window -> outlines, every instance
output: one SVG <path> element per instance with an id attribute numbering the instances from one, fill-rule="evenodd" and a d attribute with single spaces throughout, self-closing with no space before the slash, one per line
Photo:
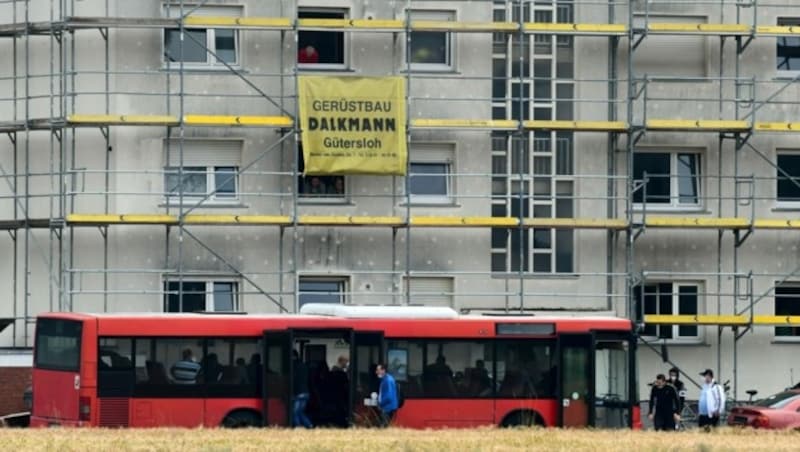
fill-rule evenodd
<path id="1" fill-rule="evenodd" d="M 82 329 L 82 323 L 77 321 L 53 319 L 38 319 L 36 325 L 35 356 L 35 368 L 76 372 L 80 372 L 80 353 Z"/>
<path id="2" fill-rule="evenodd" d="M 346 40 L 344 32 L 332 31 L 302 30 L 298 34 L 298 62 L 300 67 L 333 68 L 343 68 L 346 64 Z M 299 8 L 298 13 L 298 19 L 343 19 L 347 18 L 346 10 Z"/>
<path id="3" fill-rule="evenodd" d="M 180 147 L 176 141 L 166 142 L 164 176 L 164 194 L 168 203 L 179 203 L 182 190 L 184 203 L 195 203 L 202 200 L 204 204 L 224 204 L 239 203 L 239 164 L 241 157 L 242 141 L 219 141 L 213 140 L 205 141 L 185 140 L 183 147 L 183 166 L 181 171 Z"/>
<path id="4" fill-rule="evenodd" d="M 236 397 L 254 397 L 260 394 L 261 378 L 263 374 L 260 356 L 261 351 L 260 342 L 256 339 L 226 339 L 208 338 L 207 343 L 207 354 L 203 363 L 202 379 L 207 385 L 207 396 Z"/>
<path id="5" fill-rule="evenodd" d="M 635 180 L 644 182 L 645 172 L 648 179 L 645 185 L 634 193 L 634 202 L 652 204 L 663 207 L 699 206 L 700 196 L 700 154 L 695 152 L 638 152 L 634 153 L 633 171 Z"/>
<path id="6" fill-rule="evenodd" d="M 800 316 L 800 285 L 788 284 L 784 284 L 775 288 L 775 316 Z M 800 337 L 800 327 L 793 326 L 787 327 L 775 327 L 775 337 Z"/>
<path id="7" fill-rule="evenodd" d="M 387 367 L 396 380 L 407 398 L 477 398 L 492 397 L 495 389 L 493 368 L 492 343 L 485 341 L 427 341 L 421 340 L 399 341 L 393 340 L 387 342 Z"/>
<path id="8" fill-rule="evenodd" d="M 497 398 L 532 398 L 555 397 L 557 372 L 556 365 L 557 361 L 554 357 L 552 344 L 546 343 L 533 343 L 529 340 L 526 341 L 499 341 L 496 347 L 497 353 L 495 364 L 498 385 Z"/>
<path id="9" fill-rule="evenodd" d="M 778 153 L 776 174 L 777 182 L 777 200 L 780 202 L 788 202 L 795 203 L 800 202 L 800 153 Z"/>
<path id="10" fill-rule="evenodd" d="M 299 301 L 298 308 L 309 303 L 319 303 L 344 304 L 347 285 L 347 278 L 313 277 L 300 277 L 299 284 Z"/>
<path id="11" fill-rule="evenodd" d="M 225 63 L 231 66 L 239 65 L 238 50 L 238 33 L 235 29 L 212 28 L 184 28 L 184 38 L 181 39 L 180 28 L 166 28 L 163 34 L 164 61 L 167 67 L 173 67 L 182 60 L 185 65 L 200 67 L 225 67 Z M 231 6 L 224 6 L 202 7 L 195 9 L 196 5 L 184 4 L 184 13 L 193 9 L 191 16 L 240 16 L 242 12 L 241 7 Z M 172 18 L 179 18 L 181 14 L 180 4 L 170 4 L 165 6 L 165 16 Z"/>
<path id="12" fill-rule="evenodd" d="M 453 203 L 453 186 L 452 169 L 454 150 L 451 145 L 430 143 L 432 144 L 413 144 L 410 154 L 408 190 L 412 203 Z"/>
<path id="13" fill-rule="evenodd" d="M 232 312 L 238 310 L 238 283 L 234 281 L 196 280 L 186 280 L 181 281 L 173 279 L 164 282 L 165 293 L 164 298 L 164 311 L 173 313 L 186 312 Z"/>
<path id="14" fill-rule="evenodd" d="M 452 307 L 454 299 L 454 279 L 451 277 L 410 277 L 407 281 L 412 304 L 418 305 Z"/>
<path id="15" fill-rule="evenodd" d="M 692 283 L 659 282 L 661 283 L 650 283 L 634 288 L 634 298 L 638 314 L 647 315 L 695 315 L 699 313 L 699 285 Z M 671 339 L 678 339 L 699 340 L 699 330 L 697 325 L 645 325 L 643 336 Z"/>
<path id="16" fill-rule="evenodd" d="M 135 396 L 196 397 L 204 397 L 203 390 L 204 375 L 202 371 L 205 358 L 203 351 L 204 340 L 200 338 L 183 338 L 179 339 L 157 338 L 138 338 L 134 341 L 135 347 L 135 387 L 134 392 Z"/>
<path id="17" fill-rule="evenodd" d="M 410 31 L 408 59 L 412 70 L 450 70 L 453 66 L 453 55 L 452 36 L 449 32 L 431 31 Z M 408 11 L 409 18 L 412 22 L 417 21 L 455 21 L 455 12 L 437 11 L 417 11 Z"/>
<path id="18" fill-rule="evenodd" d="M 800 36 L 793 35 L 791 36 L 780 36 L 776 38 L 777 45 L 776 50 L 777 63 L 776 66 L 778 71 L 800 71 Z M 800 25 L 800 18 L 778 18 L 778 26 L 796 26 Z"/>
<path id="19" fill-rule="evenodd" d="M 300 143 L 298 153 L 298 193 L 300 198 L 311 199 L 315 201 L 322 201 L 329 200 L 335 202 L 341 202 L 345 200 L 346 194 L 345 176 L 339 175 L 304 175 L 304 161 L 302 144 Z"/>
<path id="20" fill-rule="evenodd" d="M 708 75 L 707 37 L 696 35 L 683 34 L 685 35 L 648 35 L 641 43 L 633 56 L 634 71 L 639 74 L 682 77 L 704 77 Z M 645 27 L 645 22 L 654 23 L 705 24 L 708 19 L 704 16 L 692 16 L 650 13 L 646 16 L 639 14 L 634 15 L 634 27 Z M 663 57 L 669 55 L 668 59 Z"/>

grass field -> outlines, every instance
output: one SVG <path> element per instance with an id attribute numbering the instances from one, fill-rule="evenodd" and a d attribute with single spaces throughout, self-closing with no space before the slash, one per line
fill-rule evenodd
<path id="1" fill-rule="evenodd" d="M 170 451 L 175 450 L 208 451 L 284 450 L 293 452 L 308 451 L 443 451 L 527 450 L 596 451 L 726 451 L 734 450 L 751 451 L 800 451 L 800 433 L 721 429 L 708 434 L 699 432 L 664 433 L 621 431 L 570 431 L 550 429 L 519 429 L 505 430 L 488 428 L 473 430 L 434 430 L 424 431 L 392 429 L 388 430 L 280 430 L 264 429 L 242 430 L 197 430 L 175 429 L 131 430 L 54 429 L 48 430 L 0 429 L 0 440 L 3 450 L 16 452 L 27 451 Z"/>

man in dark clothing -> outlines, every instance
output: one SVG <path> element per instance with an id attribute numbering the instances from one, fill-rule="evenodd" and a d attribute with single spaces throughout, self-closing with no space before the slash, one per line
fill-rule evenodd
<path id="1" fill-rule="evenodd" d="M 684 383 L 679 379 L 680 373 L 678 367 L 674 367 L 669 370 L 669 379 L 668 383 L 673 386 L 678 396 L 679 402 L 678 412 L 681 413 L 683 409 L 687 392 Z"/>
<path id="2" fill-rule="evenodd" d="M 300 358 L 298 352 L 293 350 L 293 363 L 292 361 L 293 371 L 293 427 L 302 426 L 306 428 L 313 428 L 312 424 L 305 411 L 309 398 L 309 387 L 308 383 L 309 377 L 308 367 Z"/>
<path id="3" fill-rule="evenodd" d="M 678 408 L 680 403 L 674 388 L 670 385 L 666 385 L 666 380 L 664 374 L 658 374 L 654 385 L 651 390 L 648 418 L 653 422 L 655 430 L 660 430 L 671 431 L 675 429 L 675 422 L 680 419 Z"/>

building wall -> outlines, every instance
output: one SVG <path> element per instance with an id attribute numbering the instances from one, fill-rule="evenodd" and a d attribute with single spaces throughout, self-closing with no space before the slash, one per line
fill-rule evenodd
<path id="1" fill-rule="evenodd" d="M 164 274 L 233 275 L 227 261 L 254 283 L 240 279 L 240 308 L 249 312 L 275 312 L 279 308 L 270 297 L 295 310 L 293 295 L 297 275 L 349 276 L 350 303 L 403 303 L 403 271 L 407 266 L 420 274 L 454 274 L 455 308 L 524 308 L 629 312 L 625 299 L 625 235 L 601 230 L 575 231 L 575 275 L 490 276 L 491 231 L 487 229 L 415 229 L 393 233 L 387 228 L 302 227 L 282 234 L 277 227 L 187 227 L 213 253 L 179 230 L 153 226 L 117 226 L 108 229 L 108 268 L 117 270 L 104 277 L 103 235 L 95 227 L 70 231 L 60 251 L 57 239 L 48 230 L 21 231 L 15 263 L 12 240 L 0 239 L 0 290 L 17 296 L 0 305 L 1 316 L 34 315 L 45 310 L 114 311 L 161 310 Z M 254 164 L 241 179 L 242 204 L 235 207 L 196 209 L 196 213 L 254 214 L 491 216 L 491 177 L 474 175 L 490 172 L 490 134 L 472 131 L 413 131 L 410 143 L 446 143 L 455 149 L 456 202 L 447 207 L 408 207 L 403 204 L 402 177 L 347 176 L 348 202 L 341 205 L 293 202 L 293 139 L 278 144 L 279 130 L 234 128 L 186 128 L 185 138 L 203 140 L 242 140 L 241 165 Z M 63 183 L 71 195 L 63 205 L 51 196 L 30 197 L 26 206 L 30 218 L 60 217 L 65 212 L 98 213 L 105 211 L 105 164 L 110 168 L 108 212 L 164 214 L 163 185 L 166 127 L 112 127 L 109 150 L 97 128 L 68 130 L 66 138 L 75 140 L 75 153 L 61 162 L 47 131 L 20 135 L 16 164 L 8 140 L 0 142 L 0 164 L 19 172 L 46 173 L 63 166 L 76 169 Z M 734 237 L 730 231 L 648 230 L 635 241 L 633 273 L 651 272 L 651 280 L 697 282 L 702 289 L 700 312 L 725 313 L 745 307 L 745 301 L 734 302 L 732 273 L 754 271 L 753 295 L 766 295 L 755 307 L 756 314 L 775 313 L 770 287 L 797 267 L 797 239 L 789 232 L 757 231 L 740 246 L 734 268 Z M 109 111 L 122 114 L 277 114 L 278 110 L 262 98 L 232 96 L 252 94 L 242 80 L 226 71 L 187 71 L 185 77 L 162 68 L 162 32 L 157 29 L 111 29 L 109 66 L 119 73 L 110 79 Z M 797 212 L 776 209 L 774 167 L 750 149 L 736 150 L 732 142 L 710 133 L 647 133 L 636 149 L 698 149 L 702 158 L 701 208 L 648 214 L 714 217 L 794 218 Z M 455 33 L 455 71 L 443 74 L 412 74 L 409 110 L 411 118 L 491 118 L 491 35 L 487 33 Z M 627 146 L 625 136 L 609 144 L 608 133 L 577 133 L 574 138 L 576 218 L 626 218 Z M 637 124 L 644 119 L 734 119 L 733 103 L 718 104 L 720 82 L 694 80 L 650 82 L 647 102 L 635 101 L 632 118 L 627 118 L 628 45 L 622 38 L 616 54 L 619 82 L 615 115 Z M 242 74 L 265 93 L 280 98 L 285 109 L 294 112 L 294 36 L 288 32 L 283 43 L 277 31 L 240 31 Z M 753 386 L 766 393 L 788 386 L 796 369 L 783 357 L 796 351 L 797 343 L 776 343 L 773 329 L 760 327 L 738 341 L 739 393 Z M 575 37 L 575 120 L 608 120 L 609 39 L 600 37 Z M 351 32 L 348 36 L 348 75 L 403 75 L 403 34 Z M 693 376 L 706 367 L 720 368 L 720 380 L 732 378 L 733 341 L 730 329 L 725 329 L 719 344 L 716 327 L 700 327 L 700 343 L 670 345 L 670 358 Z M 741 75 L 771 82 L 758 88 L 759 98 L 781 87 L 774 69 L 775 39 L 759 38 L 741 56 Z M 687 68 L 662 62 L 681 57 L 658 43 L 671 38 L 653 36 L 633 55 L 636 74 L 686 77 Z M 68 89 L 79 93 L 68 111 L 105 112 L 104 76 L 81 72 Z M 733 21 L 733 7 L 649 4 L 649 13 L 676 20 Z M 75 67 L 84 71 L 102 71 L 103 44 L 96 30 L 76 33 Z M 398 18 L 403 15 L 403 3 L 337 0 L 324 6 L 349 8 L 350 17 Z M 491 2 L 412 2 L 415 7 L 454 10 L 459 21 L 492 21 Z M 719 67 L 719 37 L 698 38 L 704 50 L 703 76 L 734 73 L 732 40 L 725 42 L 723 68 Z M 16 63 L 21 70 L 27 63 L 32 74 L 50 73 L 50 38 L 31 37 L 29 62 L 24 57 L 22 40 L 17 43 Z M 216 1 L 220 4 L 244 5 L 245 16 L 292 16 L 295 6 L 284 2 Z M 30 117 L 51 116 L 50 78 L 28 79 L 30 94 L 44 96 L 30 101 Z M 773 162 L 776 149 L 796 147 L 795 136 L 755 134 L 749 142 Z M 161 4 L 155 2 L 112 2 L 111 16 L 160 16 Z M 669 366 L 643 345 L 640 354 L 640 392 L 646 394 L 646 381 Z M 755 176 L 753 205 L 736 205 L 733 173 Z M 758 110 L 757 120 L 789 121 L 798 116 L 798 105 L 774 104 Z M 31 345 L 32 326 L 22 322 L 0 334 L 2 345 Z M 605 5 L 580 5 L 576 11 L 576 22 L 611 21 Z M 57 191 L 50 176 L 30 176 L 30 195 L 48 195 Z M 29 303 L 26 310 L 22 272 L 14 280 L 13 268 L 24 268 L 24 237 L 29 237 Z M 13 190 L 0 182 L 0 211 L 4 219 L 14 217 Z M 103 16 L 102 1 L 76 2 L 76 15 Z M 759 7 L 758 23 L 771 24 L 784 12 Z M 617 175 L 615 202 L 608 206 L 608 170 Z M 31 20 L 49 20 L 49 8 L 31 8 Z M 0 60 L 13 60 L 11 45 L 0 41 Z M 722 84 L 723 98 L 733 99 L 735 87 L 730 79 Z M 0 98 L 13 92 L 12 82 L 0 79 Z M 797 85 L 784 90 L 779 99 L 798 99 Z M 13 103 L 1 102 L 2 119 L 13 117 Z M 767 359 L 777 370 L 765 375 L 757 365 Z M 627 22 L 627 9 L 618 7 L 615 22 Z M 25 102 L 16 102 L 17 118 L 25 118 Z M 58 274 L 58 259 L 73 271 Z M 7 66 L 0 69 L 0 77 L 12 74 Z M 190 96 L 178 97 L 181 86 Z M 300 6 L 319 6 L 303 0 Z M 642 12 L 645 3 L 633 3 Z"/>

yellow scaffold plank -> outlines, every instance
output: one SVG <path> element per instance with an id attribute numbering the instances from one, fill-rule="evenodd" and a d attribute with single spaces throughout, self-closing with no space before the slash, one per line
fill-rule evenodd
<path id="1" fill-rule="evenodd" d="M 413 216 L 408 223 L 412 226 L 425 227 L 512 227 L 517 225 L 517 219 L 512 218 L 479 217 L 435 216 Z"/>
<path id="2" fill-rule="evenodd" d="M 71 225 L 94 225 L 117 224 L 177 224 L 177 219 L 174 215 L 154 214 L 68 214 L 66 218 L 67 223 Z"/>
<path id="3" fill-rule="evenodd" d="M 474 129 L 497 130 L 513 130 L 517 129 L 519 125 L 518 121 L 510 120 L 463 119 L 412 119 L 411 124 L 412 128 L 423 129 Z"/>
<path id="4" fill-rule="evenodd" d="M 647 26 L 648 31 L 655 34 L 694 33 L 698 33 L 720 35 L 740 35 L 749 34 L 752 30 L 750 26 L 742 24 L 714 24 L 702 23 L 698 24 L 688 23 L 649 23 Z"/>
<path id="5" fill-rule="evenodd" d="M 285 116 L 240 116 L 218 115 L 184 115 L 184 122 L 186 125 L 201 126 L 248 126 L 271 127 L 291 127 L 293 123 L 292 118 Z"/>
<path id="6" fill-rule="evenodd" d="M 800 35 L 800 26 L 790 26 L 768 25 L 756 26 L 756 33 L 760 35 L 769 36 L 779 36 L 796 35 Z"/>
<path id="7" fill-rule="evenodd" d="M 550 23 L 528 22 L 523 24 L 523 31 L 530 33 L 567 34 L 587 34 L 610 35 L 623 35 L 627 33 L 627 27 L 622 24 L 603 24 L 581 23 Z"/>
<path id="8" fill-rule="evenodd" d="M 750 324 L 764 326 L 796 326 L 800 325 L 800 316 L 754 315 L 751 322 L 750 316 L 742 315 L 645 315 L 644 320 L 646 324 L 677 325 L 711 325 L 734 326 L 741 326 Z"/>
<path id="9" fill-rule="evenodd" d="M 756 229 L 800 229 L 800 219 L 755 219 L 752 226 Z"/>
<path id="10" fill-rule="evenodd" d="M 606 132 L 622 132 L 626 131 L 628 127 L 627 123 L 619 121 L 576 121 L 542 120 L 527 120 L 523 122 L 524 129 L 555 130 L 589 131 Z"/>
<path id="11" fill-rule="evenodd" d="M 124 115 L 102 114 L 75 114 L 67 116 L 67 123 L 74 125 L 95 125 L 99 126 L 106 125 L 178 125 L 178 119 L 176 116 L 166 115 Z"/>
<path id="12" fill-rule="evenodd" d="M 746 325 L 750 321 L 748 317 L 737 315 L 645 315 L 644 320 L 646 324 L 679 325 Z"/>
<path id="13" fill-rule="evenodd" d="M 375 20 L 365 19 L 298 19 L 297 24 L 300 29 L 350 29 L 375 30 L 377 31 L 382 30 L 391 31 L 402 30 L 405 26 L 404 20 L 380 19 Z"/>
<path id="14" fill-rule="evenodd" d="M 237 224 L 250 225 L 286 225 L 291 224 L 291 218 L 287 216 L 253 215 L 222 215 L 218 214 L 214 215 L 204 214 L 189 214 L 184 217 L 184 224 L 203 225 L 233 225 Z"/>
<path id="15" fill-rule="evenodd" d="M 753 324 L 758 325 L 783 326 L 800 326 L 800 316 L 786 316 L 764 315 L 756 315 L 753 319 Z"/>
<path id="16" fill-rule="evenodd" d="M 510 32 L 517 31 L 519 27 L 518 23 L 504 22 L 466 22 L 446 21 L 412 20 L 410 28 L 415 31 L 440 31 L 463 32 Z"/>
<path id="17" fill-rule="evenodd" d="M 754 126 L 754 130 L 761 132 L 800 132 L 800 122 L 791 123 L 771 122 L 757 122 Z"/>
<path id="18" fill-rule="evenodd" d="M 190 16 L 184 19 L 184 24 L 188 26 L 201 26 L 207 28 L 223 27 L 228 28 L 252 28 L 275 29 L 290 29 L 292 26 L 292 22 L 289 18 L 283 17 L 230 17 L 222 16 L 218 17 L 214 16 Z"/>
<path id="19" fill-rule="evenodd" d="M 712 131 L 716 132 L 729 131 L 749 131 L 750 125 L 747 121 L 725 120 L 676 120 L 654 119 L 652 120 L 647 120 L 645 126 L 647 130 L 662 131 Z"/>
<path id="20" fill-rule="evenodd" d="M 575 229 L 614 229 L 619 230 L 626 229 L 628 225 L 627 221 L 623 219 L 584 218 L 527 218 L 523 220 L 524 227 L 539 228 L 552 228 Z"/>
<path id="21" fill-rule="evenodd" d="M 712 229 L 744 229 L 750 226 L 749 220 L 745 218 L 716 218 L 694 217 L 669 217 L 647 216 L 645 220 L 646 227 L 667 228 L 689 228 Z"/>
<path id="22" fill-rule="evenodd" d="M 314 226 L 326 226 L 349 225 L 372 226 L 400 226 L 404 224 L 402 217 L 392 216 L 329 216 L 307 215 L 303 215 L 298 218 L 299 225 Z"/>

